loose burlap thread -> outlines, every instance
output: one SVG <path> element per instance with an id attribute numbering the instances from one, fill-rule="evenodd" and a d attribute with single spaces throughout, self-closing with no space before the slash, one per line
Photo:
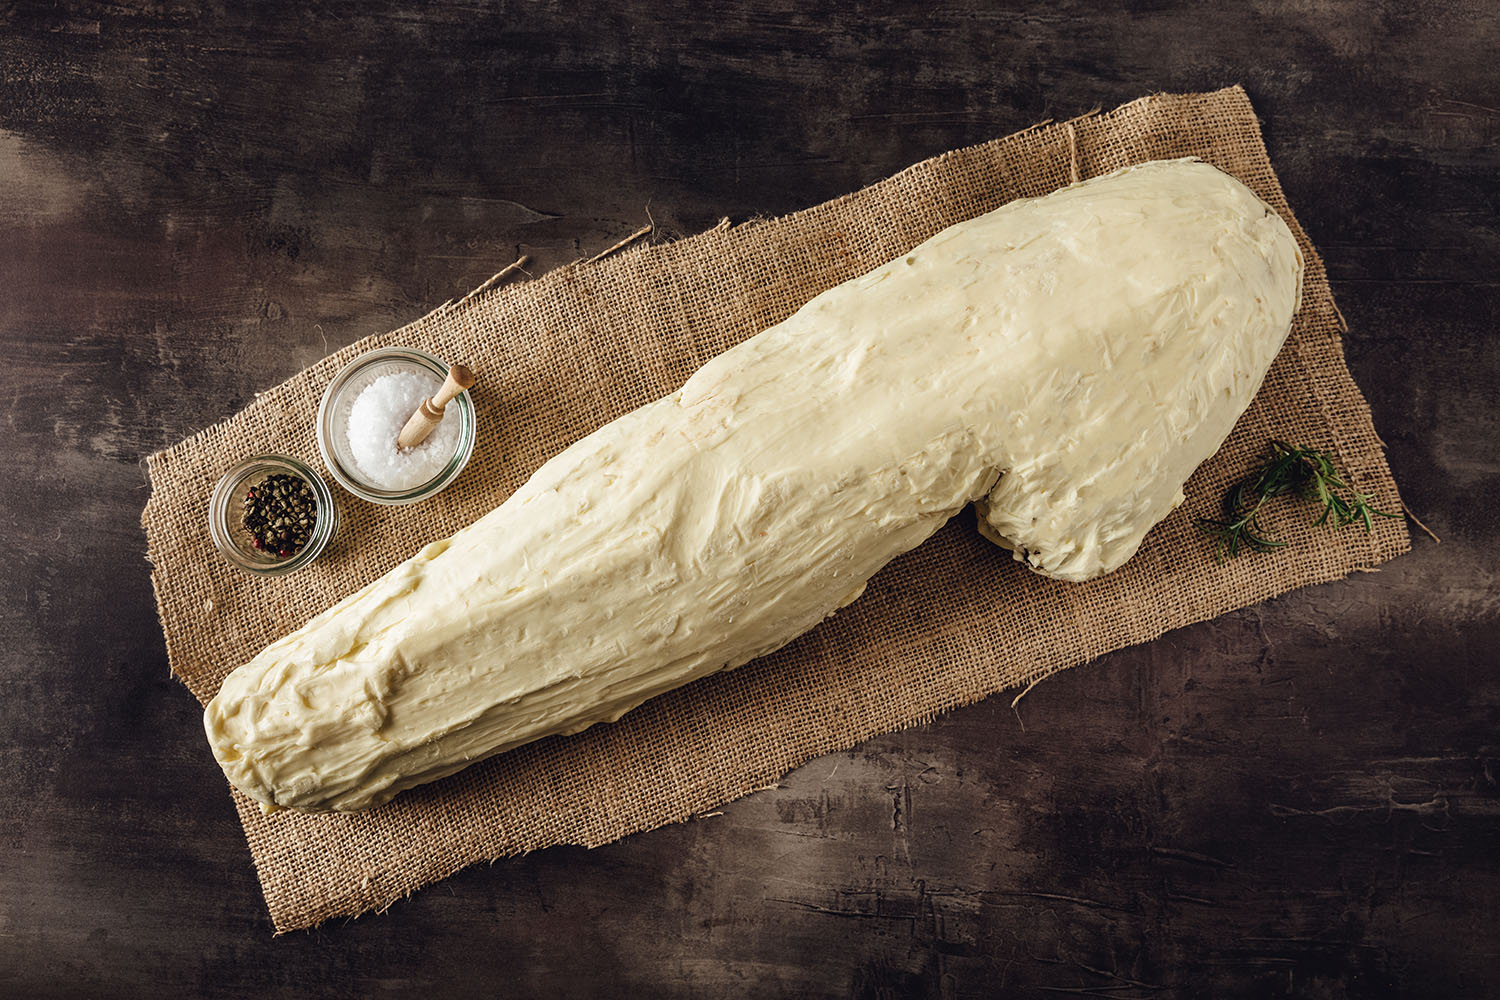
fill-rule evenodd
<path id="1" fill-rule="evenodd" d="M 1286 346 L 1227 444 L 1189 481 L 1186 504 L 1158 527 L 1123 570 L 1084 585 L 1060 583 L 1032 575 L 977 535 L 967 514 L 877 575 L 860 601 L 775 654 L 655 699 L 614 724 L 525 746 L 359 815 L 266 814 L 233 792 L 275 927 L 279 932 L 380 908 L 469 864 L 562 844 L 593 846 L 689 817 L 764 786 L 808 760 L 1190 623 L 1390 559 L 1410 547 L 1404 523 L 1380 518 L 1373 533 L 1309 527 L 1304 512 L 1286 509 L 1271 518 L 1290 548 L 1218 564 L 1192 517 L 1215 513 L 1224 488 L 1259 459 L 1273 436 L 1328 449 L 1354 485 L 1387 510 L 1401 505 L 1364 400 L 1349 375 L 1323 265 L 1287 207 L 1246 94 L 1237 87 L 1207 94 L 1163 95 L 935 157 L 863 190 L 778 220 L 720 227 L 692 238 L 564 267 L 533 281 L 472 296 L 388 335 L 356 342 L 263 394 L 244 411 L 148 459 L 153 492 L 142 517 L 171 668 L 204 703 L 234 667 L 428 542 L 451 534 L 500 503 L 550 456 L 603 423 L 673 390 L 707 359 L 783 319 L 823 289 L 869 271 L 957 221 L 1129 164 L 1194 154 L 1238 177 L 1286 217 L 1307 258 L 1304 301 Z M 476 368 L 479 439 L 469 468 L 449 490 L 418 506 L 379 508 L 342 493 L 338 539 L 311 568 L 286 578 L 257 578 L 235 571 L 215 553 L 204 526 L 207 498 L 222 472 L 248 454 L 280 451 L 320 465 L 313 424 L 319 397 L 332 376 L 357 354 L 386 342 L 418 347 Z"/>

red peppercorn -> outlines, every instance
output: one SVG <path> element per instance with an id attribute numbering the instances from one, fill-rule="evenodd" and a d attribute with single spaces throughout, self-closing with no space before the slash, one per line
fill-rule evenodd
<path id="1" fill-rule="evenodd" d="M 253 546 L 258 550 L 265 548 L 263 544 L 259 538 L 253 538 L 252 541 Z"/>

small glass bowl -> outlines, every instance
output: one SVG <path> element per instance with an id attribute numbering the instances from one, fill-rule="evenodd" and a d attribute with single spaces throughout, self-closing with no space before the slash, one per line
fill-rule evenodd
<path id="1" fill-rule="evenodd" d="M 276 575 L 292 572 L 312 563 L 325 548 L 337 531 L 339 516 L 333 496 L 325 480 L 309 466 L 294 457 L 279 455 L 260 455 L 248 458 L 229 470 L 219 481 L 210 499 L 209 512 L 209 530 L 215 546 L 224 557 L 239 569 L 255 574 Z M 274 472 L 296 475 L 311 485 L 316 505 L 316 517 L 311 536 L 303 548 L 290 557 L 282 558 L 254 548 L 251 537 L 240 523 L 243 495 L 250 486 Z"/>
<path id="2" fill-rule="evenodd" d="M 349 409 L 357 395 L 379 376 L 413 370 L 434 375 L 440 383 L 447 377 L 448 366 L 434 355 L 413 348 L 385 347 L 367 352 L 354 359 L 329 383 L 320 403 L 317 419 L 318 444 L 323 460 L 336 481 L 356 496 L 377 504 L 398 505 L 413 503 L 433 496 L 449 485 L 462 471 L 470 459 L 475 444 L 477 425 L 476 411 L 469 393 L 465 390 L 447 405 L 457 409 L 460 418 L 459 435 L 453 456 L 433 478 L 418 486 L 405 490 L 388 490 L 365 481 L 361 477 L 349 451 L 346 422 Z"/>

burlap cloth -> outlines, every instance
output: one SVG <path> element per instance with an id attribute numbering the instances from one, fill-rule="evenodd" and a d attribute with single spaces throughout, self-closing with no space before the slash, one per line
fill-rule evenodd
<path id="1" fill-rule="evenodd" d="M 1115 574 L 1081 586 L 1032 575 L 977 535 L 968 513 L 879 574 L 856 604 L 772 656 L 657 698 L 614 724 L 529 745 L 360 815 L 264 815 L 246 797 L 234 795 L 273 920 L 279 932 L 380 908 L 469 864 L 560 844 L 595 845 L 686 818 L 764 786 L 808 760 L 1181 626 L 1390 559 L 1410 547 L 1403 521 L 1380 519 L 1374 531 L 1313 529 L 1291 505 L 1274 519 L 1291 548 L 1218 565 L 1192 516 L 1215 513 L 1224 487 L 1258 459 L 1272 436 L 1328 449 L 1357 486 L 1387 510 L 1401 507 L 1366 405 L 1343 361 L 1338 315 L 1320 259 L 1289 212 L 1243 89 L 1144 98 L 1119 108 L 940 155 L 856 193 L 780 219 L 717 229 L 668 245 L 637 248 L 446 306 L 397 332 L 355 343 L 263 394 L 244 411 L 148 459 L 153 493 L 142 516 L 170 665 L 203 703 L 232 668 L 428 542 L 450 534 L 499 504 L 548 457 L 605 422 L 674 389 L 707 359 L 788 316 L 813 295 L 899 255 L 950 224 L 1121 165 L 1196 154 L 1238 177 L 1284 215 L 1308 259 L 1305 296 L 1290 339 L 1230 441 L 1187 485 L 1188 503 L 1152 532 L 1139 554 Z M 480 436 L 471 464 L 458 482 L 432 501 L 404 508 L 376 507 L 339 491 L 344 523 L 334 544 L 313 567 L 289 578 L 263 579 L 237 572 L 214 552 L 204 523 L 208 495 L 227 467 L 251 453 L 286 452 L 320 466 L 313 421 L 321 392 L 338 369 L 359 353 L 386 342 L 420 347 L 476 368 Z"/>

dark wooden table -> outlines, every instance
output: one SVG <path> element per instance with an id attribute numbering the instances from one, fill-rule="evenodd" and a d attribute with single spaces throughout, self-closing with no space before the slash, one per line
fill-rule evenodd
<path id="1" fill-rule="evenodd" d="M 1499 502 L 1500 15 L 1489 0 L 1231 4 L 1219 15 L 1194 2 L 864 4 L 807 0 L 731 5 L 716 14 L 700 3 L 257 3 L 253 13 L 166 3 L 0 3 L 0 312 L 5 566 L 0 589 L 0 996 L 17 997 L 592 995 L 649 996 L 1500 996 L 1500 604 L 1492 545 Z M 1294 594 L 1063 673 L 1012 706 L 1005 696 L 811 764 L 717 816 L 590 851 L 561 849 L 468 870 L 379 915 L 273 940 L 245 845 L 191 698 L 168 674 L 137 517 L 146 497 L 142 456 L 236 410 L 265 388 L 358 336 L 388 330 L 479 283 L 521 251 L 541 270 L 605 248 L 652 217 L 666 236 L 696 232 L 720 219 L 784 213 L 866 184 L 930 154 L 1159 90 L 1201 90 L 1239 81 L 1250 90 L 1291 202 L 1322 251 L 1351 331 L 1346 347 L 1410 506 L 1443 538 L 1372 574 Z"/>

